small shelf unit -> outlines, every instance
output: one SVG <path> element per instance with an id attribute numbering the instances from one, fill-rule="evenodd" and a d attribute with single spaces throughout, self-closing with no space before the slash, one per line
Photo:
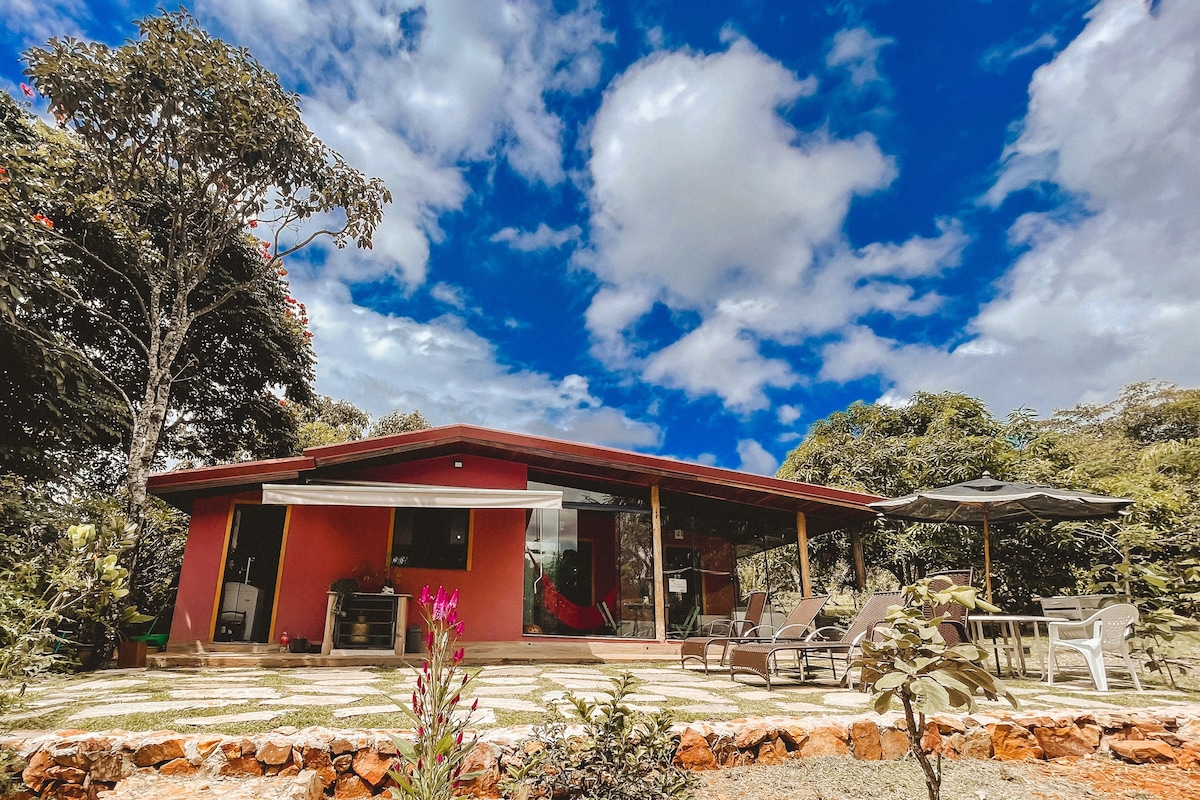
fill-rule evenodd
<path id="1" fill-rule="evenodd" d="M 349 652 L 374 650 L 391 652 L 397 655 L 403 655 L 408 595 L 376 593 L 356 593 L 347 598 L 344 605 L 345 616 L 333 616 L 333 605 L 336 595 L 329 593 L 325 634 L 322 649 L 325 654 L 336 651 Z"/>

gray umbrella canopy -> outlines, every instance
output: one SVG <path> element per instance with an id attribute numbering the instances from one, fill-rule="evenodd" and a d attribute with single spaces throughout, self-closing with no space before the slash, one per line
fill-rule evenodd
<path id="1" fill-rule="evenodd" d="M 982 478 L 900 497 L 871 503 L 869 507 L 890 518 L 922 522 L 966 524 L 982 524 L 984 529 L 985 578 L 987 600 L 992 601 L 990 566 L 989 522 L 1062 521 L 1113 517 L 1131 504 L 1133 500 L 1043 486 L 997 481 L 985 472 Z"/>

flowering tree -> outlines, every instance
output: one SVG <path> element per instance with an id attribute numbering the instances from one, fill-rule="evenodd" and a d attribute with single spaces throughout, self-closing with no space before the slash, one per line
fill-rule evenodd
<path id="1" fill-rule="evenodd" d="M 125 358 L 121 366 L 130 381 L 111 380 L 103 364 L 93 370 L 129 416 L 124 484 L 130 518 L 140 522 L 146 502 L 146 479 L 158 453 L 163 431 L 198 364 L 186 355 L 210 319 L 268 278 L 283 277 L 283 258 L 326 236 L 336 247 L 368 246 L 390 195 L 378 179 L 368 179 L 315 137 L 300 118 L 299 100 L 245 51 L 211 37 L 185 12 L 163 14 L 137 22 L 141 38 L 117 48 L 60 38 L 24 53 L 31 82 L 73 144 L 66 170 L 9 169 L 4 198 L 16 212 L 2 237 L 51 284 L 65 275 L 59 265 L 70 259 L 85 262 L 97 278 L 81 286 L 68 281 L 58 297 L 95 322 Z M 74 236 L 45 209 L 29 204 L 52 197 L 62 214 L 104 224 L 112 237 L 97 248 L 91 238 Z M 246 271 L 219 268 L 222 258 L 254 238 L 262 241 L 255 267 Z M 254 347 L 252 330 L 215 341 L 213 351 L 227 344 L 225 358 L 235 360 Z M 302 330 L 303 308 L 291 297 L 275 312 Z M 92 353 L 76 345 L 75 354 L 86 363 Z M 26 152 L 24 162 L 37 161 L 39 150 Z"/>
<path id="2" fill-rule="evenodd" d="M 462 692 L 469 683 L 469 676 L 458 672 L 465 650 L 457 644 L 465 623 L 457 618 L 458 589 L 449 594 L 440 585 L 435 595 L 426 585 L 418 598 L 428 629 L 426 640 L 428 654 L 417 676 L 417 687 L 411 697 L 411 710 L 405 709 L 416 729 L 416 741 L 400 738 L 393 739 L 404 764 L 404 768 L 391 772 L 399 787 L 391 790 L 394 798 L 415 798 L 419 800 L 452 800 L 456 784 L 472 777 L 462 773 L 462 763 L 474 745 L 474 741 L 464 742 L 465 734 L 479 700 L 473 701 L 469 708 L 462 707 Z"/>

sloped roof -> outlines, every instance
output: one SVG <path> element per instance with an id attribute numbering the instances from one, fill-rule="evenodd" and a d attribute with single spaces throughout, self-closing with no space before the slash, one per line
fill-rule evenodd
<path id="1" fill-rule="evenodd" d="M 648 487 L 656 484 L 663 490 L 771 509 L 806 513 L 810 532 L 815 533 L 875 517 L 867 505 L 882 498 L 857 492 L 685 462 L 679 460 L 587 444 L 459 424 L 306 449 L 301 456 L 152 474 L 147 484 L 150 492 L 187 511 L 196 497 L 256 489 L 264 483 L 303 482 L 344 477 L 362 468 L 446 456 L 476 456 L 500 459 L 527 464 L 531 478 L 546 482 L 597 481 Z"/>

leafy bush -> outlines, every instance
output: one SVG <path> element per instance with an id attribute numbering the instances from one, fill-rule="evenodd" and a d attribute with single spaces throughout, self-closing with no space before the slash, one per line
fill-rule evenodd
<path id="1" fill-rule="evenodd" d="M 583 800 L 682 800 L 690 797 L 697 781 L 696 777 L 673 763 L 678 741 L 671 731 L 672 719 L 668 712 L 649 714 L 633 711 L 624 702 L 632 687 L 635 678 L 626 673 L 620 677 L 609 700 L 594 702 L 582 699 L 569 692 L 566 697 L 582 719 L 582 730 L 574 733 L 562 720 L 535 728 L 533 738 L 525 743 L 525 763 L 512 765 L 503 787 L 507 795 L 579 798 Z"/>

